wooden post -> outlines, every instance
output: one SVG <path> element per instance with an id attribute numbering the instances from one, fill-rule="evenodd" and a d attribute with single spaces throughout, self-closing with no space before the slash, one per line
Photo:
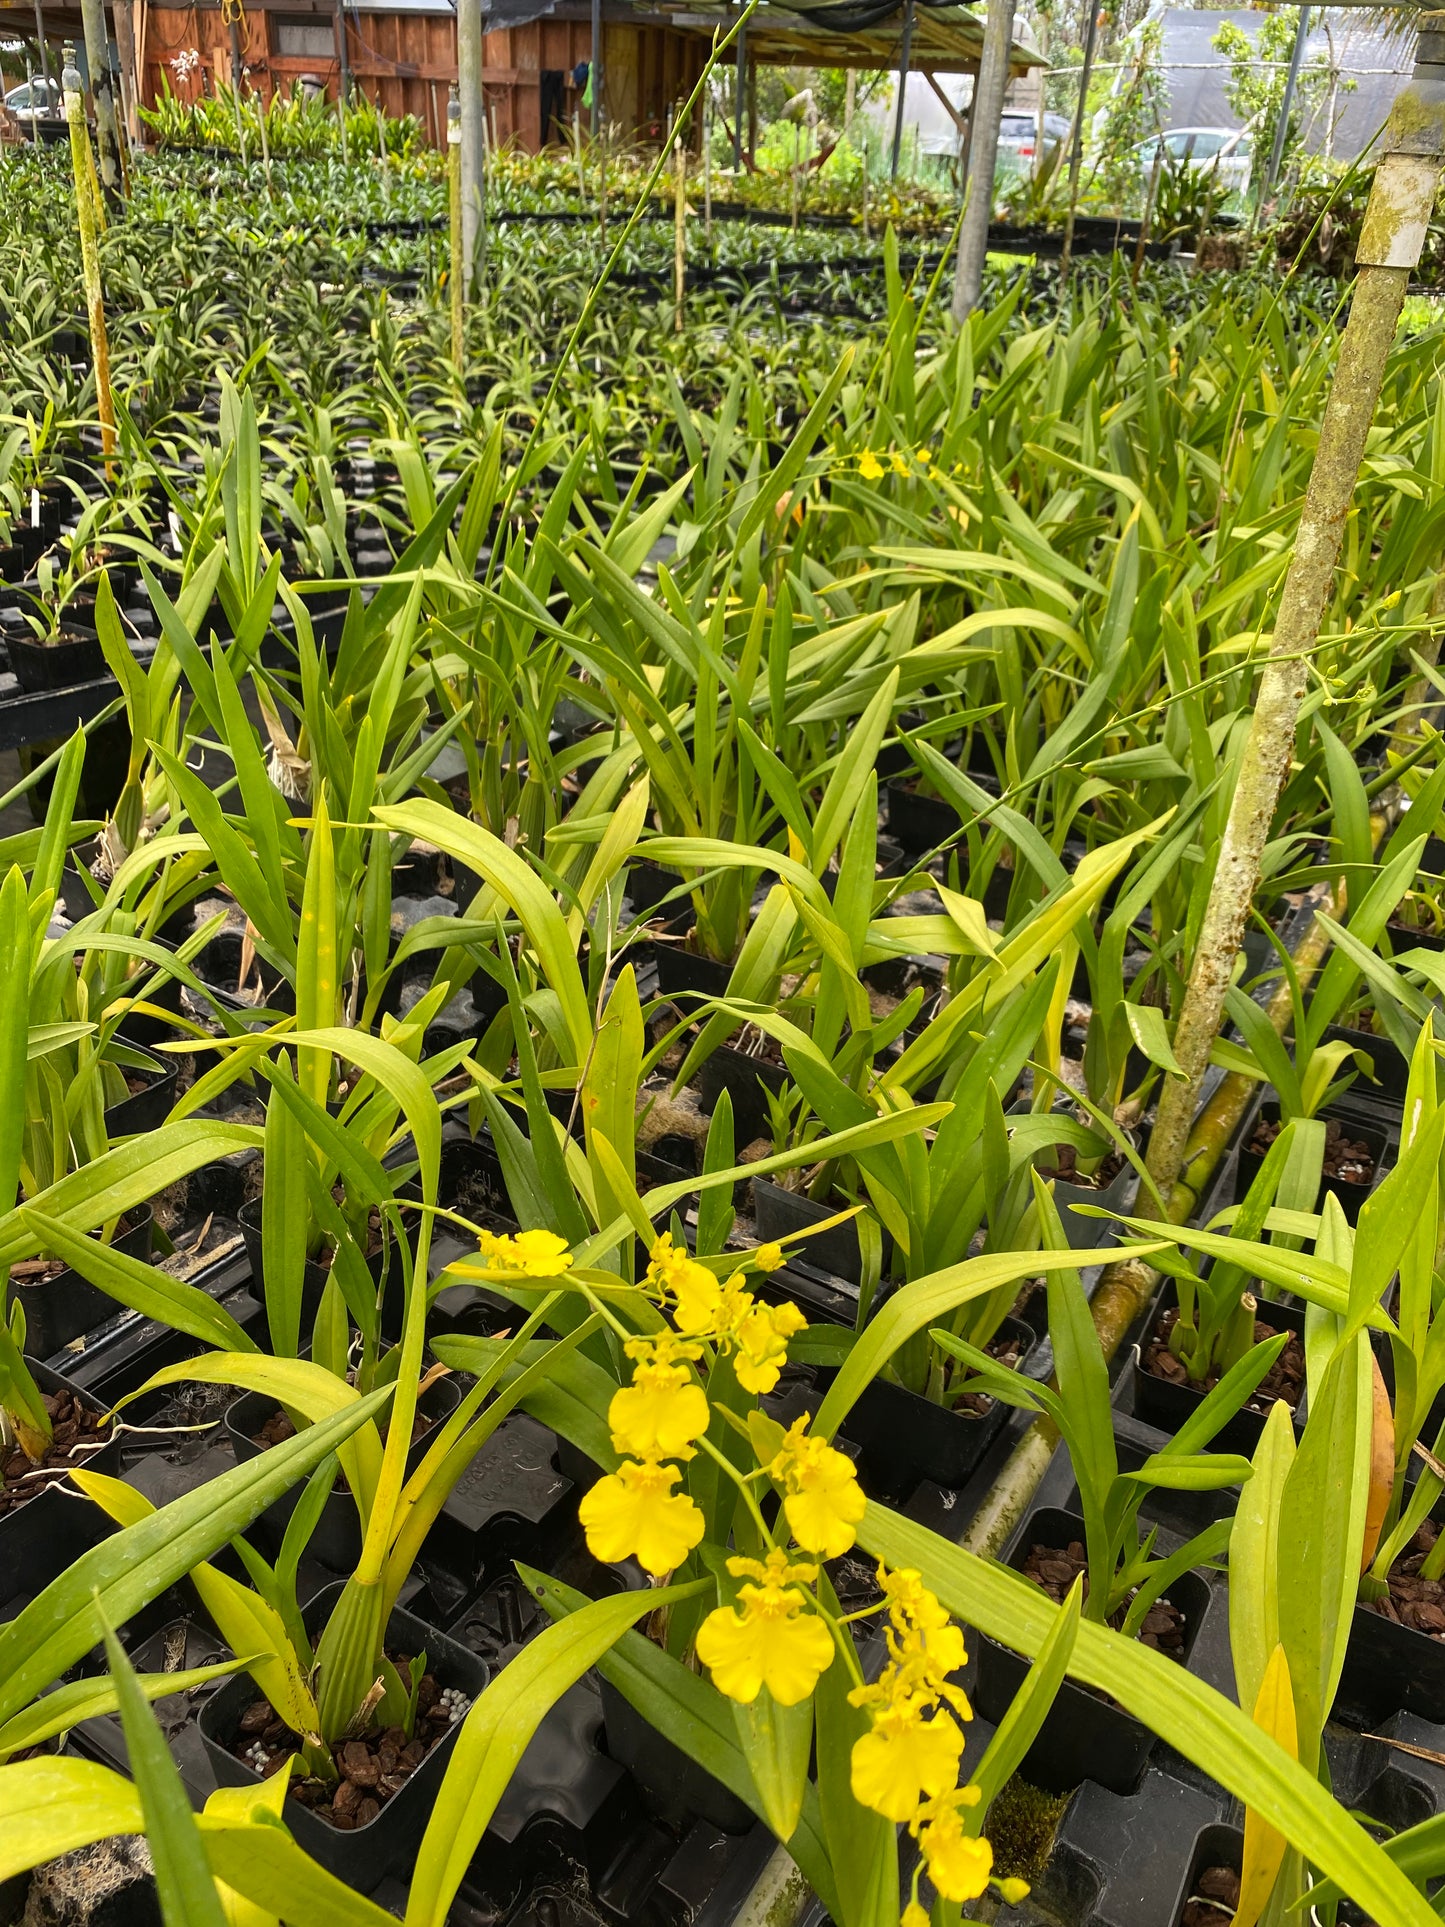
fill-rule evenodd
<path id="1" fill-rule="evenodd" d="M 953 319 L 961 326 L 980 300 L 993 198 L 994 176 L 1002 110 L 1009 74 L 1009 60 L 1015 11 L 1014 0 L 993 0 L 984 24 L 984 37 L 970 118 L 969 163 L 964 182 L 966 204 L 960 230 L 952 306 Z"/>
<path id="2" fill-rule="evenodd" d="M 112 13 L 114 22 L 120 78 L 121 105 L 127 141 L 130 145 L 138 145 L 140 137 L 140 123 L 137 109 L 140 95 L 140 78 L 136 63 L 136 48 L 129 0 L 113 0 Z"/>

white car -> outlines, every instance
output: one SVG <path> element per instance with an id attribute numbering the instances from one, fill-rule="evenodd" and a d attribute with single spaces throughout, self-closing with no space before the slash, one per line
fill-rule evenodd
<path id="1" fill-rule="evenodd" d="M 33 119 L 58 117 L 62 110 L 62 91 L 58 82 L 38 76 L 9 90 L 3 95 L 3 104 L 6 110 L 18 120 L 27 122 Z"/>
<path id="2" fill-rule="evenodd" d="M 1248 130 L 1213 127 L 1171 128 L 1142 142 L 1137 149 L 1140 170 L 1146 185 L 1153 171 L 1157 149 L 1163 144 L 1163 166 L 1175 170 L 1186 168 L 1197 174 L 1211 174 L 1221 198 L 1230 193 L 1245 194 L 1249 187 L 1252 168 L 1252 139 Z"/>

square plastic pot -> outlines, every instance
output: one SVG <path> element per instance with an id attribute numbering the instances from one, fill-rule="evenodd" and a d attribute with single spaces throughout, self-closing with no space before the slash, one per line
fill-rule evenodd
<path id="1" fill-rule="evenodd" d="M 413 1775 L 368 1824 L 348 1832 L 339 1830 L 290 1797 L 282 1815 L 295 1840 L 326 1869 L 361 1893 L 371 1892 L 391 1868 L 408 1870 L 426 1826 L 460 1727 L 460 1722 L 431 1751 Z M 398 1606 L 387 1623 L 385 1645 L 412 1656 L 425 1651 L 429 1669 L 443 1685 L 458 1688 L 474 1700 L 488 1684 L 489 1670 L 483 1660 L 437 1629 Z M 230 1680 L 203 1706 L 198 1725 L 218 1785 L 239 1787 L 259 1785 L 262 1778 L 231 1751 L 243 1713 L 259 1696 L 254 1682 L 244 1673 Z M 344 1588 L 340 1585 L 324 1588 L 303 1611 L 303 1620 L 311 1636 L 319 1633 Z"/>
<path id="2" fill-rule="evenodd" d="M 19 1301 L 25 1312 L 27 1350 L 42 1358 L 54 1357 L 73 1341 L 122 1310 L 117 1302 L 68 1266 L 55 1275 L 32 1284 L 18 1284 L 12 1274 L 9 1281 L 7 1303 Z M 152 1216 L 150 1205 L 128 1213 L 129 1227 L 114 1239 L 115 1248 L 127 1255 L 143 1260 L 149 1257 Z"/>
<path id="3" fill-rule="evenodd" d="M 1353 1137 L 1365 1143 L 1376 1161 L 1374 1172 L 1369 1183 L 1358 1183 L 1326 1177 L 1322 1179 L 1320 1195 L 1332 1194 L 1337 1198 L 1349 1223 L 1354 1224 L 1364 1203 L 1381 1177 L 1388 1142 L 1385 1132 L 1358 1119 L 1339 1107 L 1332 1107 L 1319 1114 L 1323 1121 L 1336 1121 Z M 1235 1201 L 1243 1200 L 1263 1164 L 1263 1156 L 1247 1148 L 1255 1126 L 1250 1123 L 1238 1153 Z M 1280 1106 L 1276 1099 L 1260 1104 L 1254 1123 L 1263 1120 L 1275 1123 L 1280 1122 Z"/>
<path id="4" fill-rule="evenodd" d="M 353 1495 L 338 1484 L 329 1495 L 307 1549 L 309 1556 L 334 1572 L 350 1572 L 360 1561 L 362 1546 L 359 1517 Z M 224 1425 L 238 1463 L 250 1462 L 266 1449 L 255 1437 L 278 1409 L 278 1402 L 271 1394 L 247 1393 L 226 1409 Z M 411 1444 L 405 1466 L 409 1477 L 460 1400 L 455 1380 L 445 1377 L 429 1386 L 418 1401 L 418 1411 L 432 1421 L 425 1433 Z M 292 1487 L 262 1513 L 252 1528 L 273 1553 L 278 1552 L 287 1525 L 304 1489 L 304 1483 Z"/>
<path id="5" fill-rule="evenodd" d="M 806 1231 L 838 1213 L 839 1205 L 819 1202 L 763 1178 L 752 1180 L 755 1225 L 759 1242 L 773 1242 Z M 792 1248 L 792 1258 L 858 1286 L 861 1280 L 862 1258 L 856 1222 L 851 1220 L 808 1238 Z M 888 1277 L 893 1260 L 893 1240 L 885 1228 L 882 1232 L 882 1276 Z"/>
<path id="6" fill-rule="evenodd" d="M 952 1410 L 887 1379 L 876 1378 L 868 1385 L 841 1424 L 842 1435 L 859 1448 L 866 1486 L 883 1496 L 905 1499 L 924 1479 L 954 1491 L 966 1484 L 1006 1421 L 1009 1408 L 995 1398 L 983 1414 Z M 1017 1341 L 1020 1370 L 1037 1341 L 1032 1327 L 1010 1317 L 1002 1322 L 997 1336 Z M 819 1374 L 820 1387 L 837 1375 L 831 1371 Z"/>
<path id="7" fill-rule="evenodd" d="M 1165 1313 L 1177 1306 L 1177 1287 L 1170 1280 L 1161 1291 L 1141 1341 L 1135 1376 L 1134 1415 L 1172 1436 L 1197 1412 L 1206 1394 L 1192 1385 L 1172 1382 L 1146 1370 L 1143 1359 Z M 1252 1457 L 1262 1437 L 1265 1415 L 1241 1408 L 1216 1435 L 1209 1449 Z M 1278 1331 L 1291 1330 L 1303 1341 L 1305 1322 L 1304 1308 L 1261 1298 L 1257 1302 L 1256 1318 Z M 1293 1419 L 1297 1433 L 1303 1427 L 1303 1400 Z"/>
<path id="8" fill-rule="evenodd" d="M 1134 1791 L 1157 1741 L 1152 1730 L 1112 1701 L 1066 1678 L 1019 1770 L 1025 1780 L 1047 1792 L 1063 1793 L 1090 1779 L 1118 1794 Z M 986 1635 L 978 1636 L 976 1703 L 979 1713 L 996 1725 L 1005 1716 L 1027 1673 L 1030 1661 Z M 1084 1522 L 1078 1515 L 1056 1508 L 1039 1508 L 1026 1515 L 1006 1563 L 1019 1572 L 1035 1546 L 1061 1549 L 1084 1538 Z M 1208 1583 L 1191 1572 L 1174 1581 L 1165 1597 L 1185 1616 L 1184 1665 L 1194 1645 L 1213 1596 Z"/>

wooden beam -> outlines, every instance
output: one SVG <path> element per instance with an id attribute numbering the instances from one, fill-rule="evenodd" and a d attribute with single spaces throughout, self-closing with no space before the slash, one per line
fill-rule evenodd
<path id="1" fill-rule="evenodd" d="M 967 118 L 953 104 L 938 84 L 934 70 L 930 68 L 922 71 L 927 82 L 961 134 L 967 131 Z"/>

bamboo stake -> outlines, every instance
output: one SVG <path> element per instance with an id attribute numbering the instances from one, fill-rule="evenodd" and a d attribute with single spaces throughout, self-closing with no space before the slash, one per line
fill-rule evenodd
<path id="1" fill-rule="evenodd" d="M 457 87 L 453 86 L 450 91 L 447 115 L 447 167 L 449 198 L 450 255 L 448 276 L 450 308 L 451 356 L 461 381 L 465 349 L 463 200 L 462 187 L 462 137 L 461 106 Z"/>
<path id="2" fill-rule="evenodd" d="M 677 333 L 683 331 L 686 275 L 686 156 L 681 137 L 674 140 L 675 194 L 675 307 L 674 328 Z"/>
<path id="3" fill-rule="evenodd" d="M 981 1556 L 998 1556 L 1031 1503 L 1059 1442 L 1057 1430 L 1042 1416 L 1030 1424 L 979 1507 L 960 1544 Z M 1222 1159 L 1256 1084 L 1252 1079 L 1233 1072 L 1223 1079 L 1190 1134 L 1186 1159 L 1191 1183 L 1177 1183 L 1168 1198 L 1170 1223 L 1183 1224 L 1189 1218 Z M 1162 1275 L 1141 1259 L 1125 1260 L 1106 1268 L 1089 1304 L 1105 1360 L 1112 1359 L 1132 1325 L 1144 1311 Z M 1318 920 L 1319 912 L 1337 918 L 1344 906 L 1343 886 L 1337 883 L 1323 899 L 1293 954 L 1300 989 L 1307 988 L 1325 956 L 1331 941 Z M 1290 1022 L 1293 1007 L 1287 984 L 1279 985 L 1264 1012 L 1275 1031 L 1282 1035 Z M 1371 820 L 1376 845 L 1384 834 L 1385 818 L 1379 815 Z M 1147 1216 L 1142 1196 L 1135 1213 Z"/>
<path id="4" fill-rule="evenodd" d="M 1185 1076 L 1166 1079 L 1149 1148 L 1148 1168 L 1165 1197 L 1187 1163 L 1190 1127 L 1260 872 L 1260 861 L 1289 764 L 1310 661 L 1328 603 L 1348 512 L 1411 271 L 1418 264 L 1445 153 L 1445 15 L 1433 13 L 1421 29 L 1415 75 L 1395 101 L 1356 253 L 1360 271 L 1323 418 L 1307 492 L 1189 980 L 1172 1045 Z"/>
<path id="5" fill-rule="evenodd" d="M 101 197 L 95 178 L 73 45 L 65 43 L 62 83 L 66 119 L 69 129 L 84 286 L 86 294 L 104 462 L 108 479 L 112 474 L 116 438 L 96 222 L 96 205 Z"/>

